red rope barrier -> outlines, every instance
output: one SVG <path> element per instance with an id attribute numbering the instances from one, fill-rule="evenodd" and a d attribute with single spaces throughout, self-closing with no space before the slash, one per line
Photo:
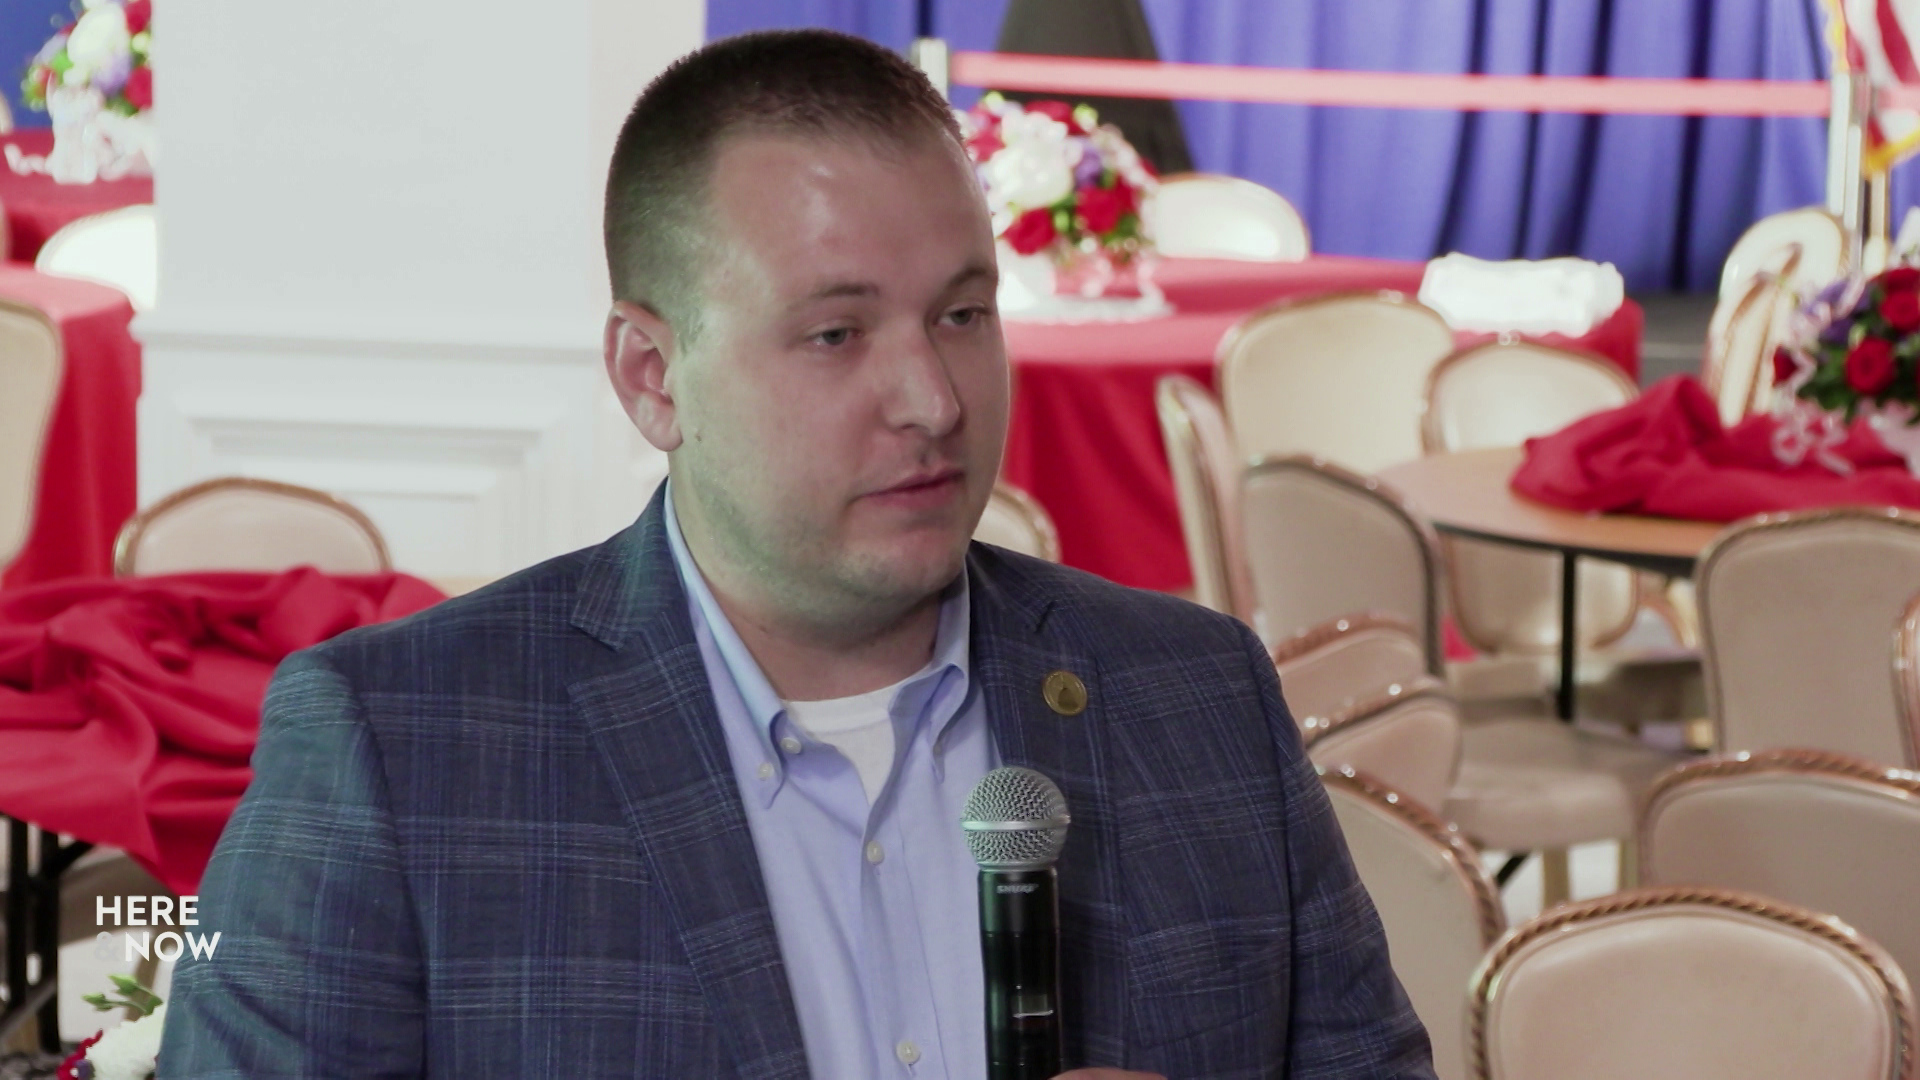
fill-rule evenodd
<path id="1" fill-rule="evenodd" d="M 962 85 L 1062 94 L 1318 105 L 1475 111 L 1718 116 L 1827 116 L 1830 100 L 1828 84 L 1815 81 L 1421 74 L 1281 69 L 1260 67 L 961 52 L 951 56 L 951 82 Z M 1920 107 L 1920 92 L 1895 91 L 1886 103 L 1902 107 Z"/>

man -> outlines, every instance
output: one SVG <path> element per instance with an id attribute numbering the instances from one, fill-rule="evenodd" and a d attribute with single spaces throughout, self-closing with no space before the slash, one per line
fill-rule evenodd
<path id="1" fill-rule="evenodd" d="M 217 958 L 180 965 L 160 1070 L 167 1077 L 903 1077 L 979 1080 L 986 1071 L 973 873 L 957 822 L 972 783 L 1000 763 L 1035 767 L 1062 786 L 1075 819 L 1060 864 L 1067 1057 L 1077 1080 L 1160 1074 L 1176 1079 L 1430 1077 L 1426 1039 L 1390 970 L 1378 920 L 1355 876 L 1259 641 L 1232 620 L 968 541 L 999 468 L 1009 394 L 990 223 L 948 110 L 922 77 L 883 49 L 840 35 L 801 31 L 724 40 L 681 60 L 642 95 L 623 131 L 610 172 L 605 229 L 615 295 L 605 351 L 612 382 L 640 431 L 671 456 L 670 479 L 635 525 L 604 545 L 549 562 L 404 622 L 349 634 L 287 661 L 268 697 L 252 786 L 222 840 L 202 888 L 202 924 L 224 934 Z"/>

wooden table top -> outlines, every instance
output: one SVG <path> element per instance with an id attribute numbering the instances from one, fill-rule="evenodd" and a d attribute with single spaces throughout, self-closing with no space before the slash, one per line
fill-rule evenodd
<path id="1" fill-rule="evenodd" d="M 1566 511 L 1528 500 L 1512 491 L 1508 482 L 1524 457 L 1520 448 L 1499 448 L 1432 455 L 1379 471 L 1378 479 L 1399 492 L 1441 532 L 1558 551 L 1594 556 L 1671 574 L 1690 574 L 1695 559 L 1724 526 L 1714 522 Z"/>

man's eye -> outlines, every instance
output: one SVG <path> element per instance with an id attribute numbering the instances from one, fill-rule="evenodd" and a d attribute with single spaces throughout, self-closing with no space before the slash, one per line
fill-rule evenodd
<path id="1" fill-rule="evenodd" d="M 988 313 L 984 307 L 971 307 L 957 310 L 948 314 L 954 325 L 962 327 L 969 326 L 984 319 Z"/>
<path id="2" fill-rule="evenodd" d="M 828 330 L 816 334 L 814 340 L 829 347 L 837 347 L 845 344 L 851 339 L 853 332 L 851 328 L 842 327 Z"/>

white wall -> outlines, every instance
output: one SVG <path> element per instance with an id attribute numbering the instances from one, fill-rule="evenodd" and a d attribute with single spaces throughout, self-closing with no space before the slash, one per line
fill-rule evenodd
<path id="1" fill-rule="evenodd" d="M 598 226 L 605 165 L 624 112 L 654 73 L 703 39 L 704 0 L 406 0 L 334 0 L 313 6 L 202 0 L 171 12 L 159 75 L 161 162 L 155 190 L 162 231 L 159 307 L 136 326 L 146 348 L 140 439 L 142 503 L 200 478 L 233 473 L 283 479 L 336 492 L 362 505 L 383 529 L 400 568 L 431 575 L 499 573 L 605 537 L 635 514 L 665 465 L 629 428 L 604 383 L 598 341 L 608 299 Z"/>

